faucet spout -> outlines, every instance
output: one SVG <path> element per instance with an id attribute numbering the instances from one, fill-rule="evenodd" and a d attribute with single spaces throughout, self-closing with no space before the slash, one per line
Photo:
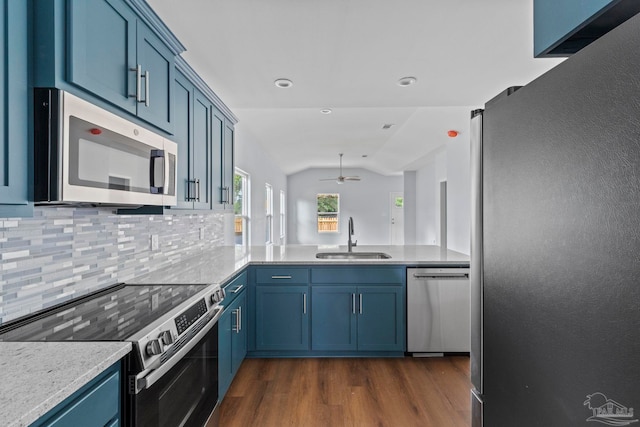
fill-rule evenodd
<path id="1" fill-rule="evenodd" d="M 349 216 L 348 227 L 348 252 L 352 252 L 352 248 L 356 246 L 357 246 L 357 239 L 354 243 L 351 238 L 351 237 L 354 233 L 354 227 L 353 218 Z"/>

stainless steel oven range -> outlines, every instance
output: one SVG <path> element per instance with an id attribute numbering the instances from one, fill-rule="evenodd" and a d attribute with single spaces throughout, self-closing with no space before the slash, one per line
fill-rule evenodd
<path id="1" fill-rule="evenodd" d="M 123 425 L 134 427 L 202 427 L 214 412 L 218 399 L 218 320 L 223 311 L 224 292 L 219 285 L 125 285 L 121 284 L 2 326 L 0 330 L 0 341 L 128 341 L 133 343 L 133 350 L 127 357 L 123 366 Z"/>

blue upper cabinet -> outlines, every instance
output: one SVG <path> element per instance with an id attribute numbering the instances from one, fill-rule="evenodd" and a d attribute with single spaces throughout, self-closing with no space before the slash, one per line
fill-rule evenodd
<path id="1" fill-rule="evenodd" d="M 233 123 L 226 119 L 219 110 L 214 108 L 212 118 L 212 133 L 213 165 L 214 169 L 213 178 L 214 195 L 213 204 L 214 209 L 229 211 L 233 211 L 233 186 L 234 164 L 234 130 Z"/>
<path id="2" fill-rule="evenodd" d="M 0 0 L 0 49 L 2 53 L 2 63 L 0 69 L 0 98 L 2 102 L 0 113 L 0 217 L 32 216 L 33 204 L 29 202 L 29 178 L 32 170 L 29 159 L 29 149 L 30 139 L 28 129 L 29 115 L 28 68 L 29 48 L 28 44 L 27 1 Z"/>
<path id="3" fill-rule="evenodd" d="M 36 53 L 35 86 L 52 86 L 74 92 L 79 95 L 89 94 L 96 97 L 96 102 L 109 109 L 125 111 L 142 121 L 170 134 L 174 133 L 173 102 L 174 69 L 175 57 L 185 49 L 157 17 L 145 2 L 138 0 L 34 0 L 34 38 Z"/>
<path id="4" fill-rule="evenodd" d="M 192 85 L 181 72 L 175 72 L 174 99 L 174 140 L 178 146 L 178 162 L 177 169 L 178 173 L 177 194 L 177 203 L 176 208 L 182 208 L 193 209 L 193 203 L 190 192 L 195 191 L 190 184 L 189 171 L 192 170 L 192 142 L 193 126 L 192 121 L 194 89 Z"/>
<path id="5" fill-rule="evenodd" d="M 133 11 L 120 0 L 76 1 L 69 2 L 69 33 L 68 81 L 88 90 L 123 109 L 135 114 L 137 110 L 136 98 L 129 95 L 136 92 L 136 32 L 137 20 Z"/>
<path id="6" fill-rule="evenodd" d="M 640 2 L 632 0 L 534 0 L 534 57 L 541 57 L 568 56 L 578 51 L 631 17 L 640 12 Z"/>
<path id="7" fill-rule="evenodd" d="M 137 33 L 137 45 L 138 63 L 142 71 L 140 75 L 142 98 L 138 103 L 138 116 L 147 121 L 155 124 L 168 132 L 172 130 L 172 90 L 174 78 L 174 66 L 175 56 L 146 25 L 138 22 Z"/>

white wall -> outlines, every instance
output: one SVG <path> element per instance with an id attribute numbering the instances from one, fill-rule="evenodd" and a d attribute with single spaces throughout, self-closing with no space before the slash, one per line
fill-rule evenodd
<path id="1" fill-rule="evenodd" d="M 280 237 L 280 191 L 287 193 L 287 177 L 279 168 L 267 152 L 263 149 L 255 136 L 243 128 L 240 116 L 240 122 L 236 125 L 235 146 L 235 166 L 248 173 L 250 177 L 250 244 L 254 246 L 265 246 L 266 221 L 265 210 L 265 184 L 270 183 L 273 188 L 273 240 L 274 244 L 281 244 Z M 233 245 L 233 217 L 229 214 L 230 218 L 225 225 L 225 230 L 230 231 L 231 238 L 224 241 L 228 245 Z"/>
<path id="2" fill-rule="evenodd" d="M 349 169 L 344 171 L 344 175 L 358 175 L 363 179 L 358 182 L 347 182 L 340 185 L 333 181 L 320 181 L 320 179 L 337 176 L 339 172 L 337 168 L 312 168 L 289 176 L 287 181 L 289 218 L 288 225 L 288 243 L 322 245 L 346 245 L 348 238 L 346 229 L 348 218 L 353 217 L 355 225 L 354 238 L 362 245 L 390 244 L 390 209 L 389 192 L 403 192 L 403 176 L 385 176 L 363 169 Z M 320 193 L 340 193 L 340 202 L 339 233 L 317 233 L 317 217 L 316 196 Z"/>
<path id="3" fill-rule="evenodd" d="M 416 216 L 415 239 L 416 244 L 440 245 L 440 185 L 441 181 L 447 181 L 447 248 L 469 255 L 470 235 L 470 167 L 469 132 L 464 132 L 458 137 L 448 141 L 447 145 L 437 150 L 420 160 L 420 167 L 416 169 L 415 177 L 409 174 L 405 174 L 405 180 L 415 179 Z"/>

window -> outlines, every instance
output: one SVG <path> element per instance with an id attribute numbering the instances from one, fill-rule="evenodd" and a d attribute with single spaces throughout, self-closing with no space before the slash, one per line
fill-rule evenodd
<path id="1" fill-rule="evenodd" d="M 280 192 L 280 236 L 281 244 L 285 244 L 286 230 L 286 204 L 285 193 L 282 189 Z"/>
<path id="2" fill-rule="evenodd" d="M 236 167 L 234 177 L 234 211 L 235 217 L 234 221 L 235 235 L 235 245 L 249 247 L 249 217 L 250 213 L 249 204 L 249 175 Z"/>
<path id="3" fill-rule="evenodd" d="M 335 233 L 339 232 L 339 194 L 317 194 L 317 229 L 319 233 L 324 233 L 331 232 Z"/>
<path id="4" fill-rule="evenodd" d="M 271 185 L 267 183 L 265 186 L 265 243 L 268 245 L 273 244 L 273 190 Z"/>

